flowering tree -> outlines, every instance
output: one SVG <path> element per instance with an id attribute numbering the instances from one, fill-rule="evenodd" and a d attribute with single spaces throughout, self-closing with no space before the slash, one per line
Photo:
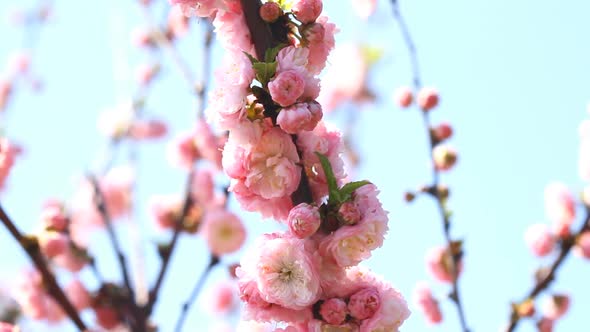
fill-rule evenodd
<path id="1" fill-rule="evenodd" d="M 215 325 L 214 330 L 263 331 L 400 331 L 411 313 L 407 301 L 391 283 L 361 264 L 374 255 L 388 255 L 381 249 L 391 225 L 379 196 L 378 183 L 353 179 L 354 168 L 359 162 L 355 133 L 356 111 L 340 110 L 350 103 L 358 107 L 375 102 L 378 96 L 370 89 L 369 78 L 382 53 L 378 48 L 351 46 L 330 56 L 335 46 L 336 25 L 325 16 L 323 0 L 264 1 L 254 0 L 172 0 L 163 7 L 167 14 L 164 25 L 153 18 L 159 7 L 150 1 L 138 1 L 146 27 L 133 30 L 132 41 L 150 60 L 138 67 L 134 98 L 104 111 L 98 119 L 98 129 L 106 138 L 106 154 L 78 178 L 72 200 L 47 198 L 34 231 L 23 231 L 19 221 L 11 218 L 11 206 L 0 204 L 0 220 L 17 245 L 23 249 L 34 266 L 22 274 L 12 295 L 17 303 L 7 302 L 0 331 L 25 330 L 31 321 L 57 323 L 68 320 L 80 331 L 122 330 L 131 331 L 182 330 L 198 297 L 215 270 L 225 272 L 226 280 L 208 288 L 209 308 L 218 314 L 235 314 L 236 296 L 241 300 L 238 323 Z M 474 331 L 476 325 L 464 300 L 470 293 L 462 294 L 463 270 L 470 266 L 463 239 L 454 234 L 455 219 L 450 208 L 450 190 L 440 179 L 457 164 L 458 152 L 448 144 L 455 130 L 448 122 L 434 123 L 432 116 L 439 106 L 439 91 L 422 85 L 417 48 L 396 0 L 387 3 L 409 53 L 413 85 L 396 90 L 394 100 L 401 109 L 416 108 L 426 133 L 431 181 L 405 193 L 407 203 L 425 196 L 433 198 L 442 229 L 442 245 L 433 247 L 426 255 L 426 267 L 435 280 L 448 287 L 448 300 L 456 309 L 460 331 Z M 590 194 L 587 189 L 578 202 L 564 184 L 554 183 L 546 188 L 545 204 L 552 227 L 536 224 L 525 233 L 525 242 L 536 256 L 555 255 L 555 259 L 535 273 L 536 281 L 522 299 L 506 299 L 509 318 L 502 330 L 513 331 L 524 320 L 531 319 L 539 331 L 551 331 L 556 321 L 569 309 L 570 296 L 559 292 L 548 297 L 541 310 L 535 310 L 538 296 L 548 290 L 572 250 L 590 258 Z M 170 236 L 156 244 L 157 265 L 152 274 L 146 274 L 143 229 L 137 209 L 138 186 L 143 185 L 139 149 L 164 138 L 170 129 L 164 119 L 149 113 L 149 104 L 166 61 L 176 68 L 194 100 L 192 121 L 167 144 L 166 158 L 184 178 L 176 195 L 149 193 L 149 215 L 160 232 Z M 187 299 L 175 313 L 176 321 L 159 321 L 155 308 L 169 293 L 164 291 L 166 278 L 176 268 L 193 275 L 193 267 L 174 265 L 174 253 L 180 250 L 181 237 L 203 237 L 207 265 L 182 297 Z M 7 111 L 21 82 L 40 85 L 31 73 L 32 52 L 19 52 L 9 61 L 7 79 L 0 81 L 0 106 Z M 430 324 L 443 324 L 442 301 L 427 282 L 418 282 L 411 298 Z M 10 182 L 11 172 L 23 150 L 7 134 L 0 142 L 0 186 Z M 245 210 L 256 219 L 272 219 L 277 226 L 262 234 L 242 252 L 238 263 L 234 255 L 246 242 Z M 44 3 L 21 15 L 21 27 L 25 32 L 43 25 L 50 16 L 49 3 Z M 581 144 L 580 173 L 585 182 L 589 179 L 588 123 L 580 128 Z M 179 42 L 184 39 L 199 45 L 199 68 L 197 76 Z M 377 1 L 347 1 L 361 17 L 368 17 L 376 11 Z M 104 275 L 105 249 L 114 254 L 117 276 Z M 342 115 L 346 120 L 343 133 L 325 119 Z M 90 237 L 97 232 L 105 235 L 107 245 L 99 246 Z M 213 56 L 215 42 L 224 51 L 220 62 Z M 201 33 L 196 37 L 189 34 L 191 26 Z M 392 241 L 401 234 L 392 233 L 388 238 Z M 582 220 L 572 229 L 581 212 Z M 342 80 L 342 71 L 350 76 Z"/>

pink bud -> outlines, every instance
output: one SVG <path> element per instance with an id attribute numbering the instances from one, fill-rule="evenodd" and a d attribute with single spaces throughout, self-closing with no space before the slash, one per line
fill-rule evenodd
<path id="1" fill-rule="evenodd" d="M 544 317 L 537 323 L 538 332 L 551 332 L 553 331 L 554 321 L 548 318 Z"/>
<path id="2" fill-rule="evenodd" d="M 290 134 L 296 134 L 303 130 L 308 131 L 312 131 L 323 116 L 321 108 L 318 103 L 313 102 L 309 104 L 305 103 L 297 103 L 290 107 L 285 108 L 281 110 L 277 118 L 277 124 L 286 132 Z"/>
<path id="3" fill-rule="evenodd" d="M 340 206 L 338 210 L 338 216 L 341 221 L 349 225 L 353 225 L 359 222 L 361 218 L 361 213 L 358 207 L 354 201 L 347 201 Z"/>
<path id="4" fill-rule="evenodd" d="M 417 284 L 413 294 L 414 302 L 420 309 L 424 314 L 428 323 L 433 324 L 438 324 L 442 322 L 442 314 L 439 307 L 438 301 L 433 296 L 429 286 L 426 283 L 422 282 Z"/>
<path id="5" fill-rule="evenodd" d="M 343 323 L 346 318 L 347 312 L 347 304 L 341 299 L 337 298 L 333 298 L 325 301 L 321 304 L 320 309 L 320 314 L 324 320 L 329 324 L 334 325 L 339 325 Z"/>
<path id="6" fill-rule="evenodd" d="M 74 279 L 67 285 L 65 289 L 65 293 L 76 309 L 83 310 L 89 307 L 91 300 L 90 295 L 85 287 L 80 280 Z"/>
<path id="7" fill-rule="evenodd" d="M 56 202 L 56 204 L 46 205 L 43 209 L 41 213 L 41 219 L 43 223 L 45 228 L 60 232 L 64 231 L 66 229 L 68 221 L 67 217 L 63 211 L 63 207 L 60 202 Z"/>
<path id="8" fill-rule="evenodd" d="M 309 42 L 321 42 L 324 40 L 325 34 L 325 29 L 323 25 L 318 23 L 313 23 L 311 24 L 306 26 L 303 30 L 303 37 Z"/>
<path id="9" fill-rule="evenodd" d="M 555 239 L 549 230 L 548 226 L 544 224 L 534 224 L 529 227 L 525 233 L 525 241 L 532 253 L 540 257 L 548 255 L 553 250 L 555 243 Z"/>
<path id="10" fill-rule="evenodd" d="M 260 16 L 264 21 L 268 23 L 272 23 L 276 21 L 282 14 L 282 10 L 280 6 L 275 2 L 266 2 L 260 7 L 260 11 L 259 12 Z"/>
<path id="11" fill-rule="evenodd" d="M 445 247 L 435 247 L 427 252 L 426 257 L 426 263 L 427 267 L 434 278 L 442 282 L 452 283 L 453 279 L 453 260 L 451 256 L 450 251 Z M 457 276 L 461 273 L 462 269 L 462 263 L 460 260 L 455 267 L 457 270 Z"/>
<path id="12" fill-rule="evenodd" d="M 413 98 L 412 90 L 409 87 L 405 86 L 397 89 L 394 94 L 394 99 L 398 106 L 402 108 L 406 108 L 410 106 L 412 104 Z"/>
<path id="13" fill-rule="evenodd" d="M 119 325 L 119 315 L 113 308 L 107 307 L 101 306 L 103 307 L 95 307 L 94 309 L 97 322 L 100 326 L 106 329 L 112 329 Z"/>
<path id="14" fill-rule="evenodd" d="M 55 257 L 64 253 L 68 248 L 68 240 L 67 236 L 61 233 L 53 231 L 43 231 L 38 237 L 41 251 L 46 257 L 51 258 Z"/>
<path id="15" fill-rule="evenodd" d="M 274 101 L 283 107 L 287 107 L 295 103 L 299 97 L 304 93 L 305 83 L 300 73 L 294 70 L 288 70 L 280 73 L 268 84 L 269 91 L 273 100 Z"/>
<path id="16" fill-rule="evenodd" d="M 236 305 L 236 299 L 238 292 L 238 290 L 233 283 L 226 281 L 217 284 L 211 288 L 208 298 L 207 305 L 208 303 L 207 309 L 211 311 L 216 314 L 225 314 L 231 311 Z"/>
<path id="17" fill-rule="evenodd" d="M 314 22 L 320 15 L 322 11 L 323 7 L 322 0 L 296 0 L 292 7 L 292 11 L 295 15 L 299 21 L 305 24 Z"/>
<path id="18" fill-rule="evenodd" d="M 321 216 L 317 207 L 305 203 L 301 203 L 290 210 L 288 217 L 288 222 L 289 228 L 292 234 L 301 239 L 308 237 L 316 233 L 320 226 L 321 222 Z"/>
<path id="19" fill-rule="evenodd" d="M 351 315 L 353 317 L 360 320 L 371 318 L 379 308 L 381 303 L 380 299 L 379 294 L 376 289 L 370 288 L 366 288 L 359 291 L 351 296 L 348 304 L 348 308 Z"/>
<path id="20" fill-rule="evenodd" d="M 453 130 L 450 124 L 445 122 L 446 123 L 442 123 L 437 126 L 433 128 L 433 135 L 436 139 L 436 140 L 440 142 L 444 140 L 448 139 L 452 136 L 453 132 Z"/>
<path id="21" fill-rule="evenodd" d="M 426 87 L 421 89 L 418 93 L 417 98 L 417 102 L 420 108 L 425 111 L 428 111 L 437 106 L 439 102 L 439 95 L 437 89 Z"/>
<path id="22" fill-rule="evenodd" d="M 433 157 L 434 165 L 438 170 L 443 171 L 447 171 L 451 169 L 455 164 L 457 160 L 457 152 L 451 147 L 447 145 L 436 145 L 433 150 Z"/>
<path id="23" fill-rule="evenodd" d="M 560 294 L 554 295 L 549 297 L 543 302 L 542 309 L 544 317 L 548 318 L 552 320 L 556 320 L 564 316 L 568 310 L 570 305 L 570 299 L 568 295 Z"/>

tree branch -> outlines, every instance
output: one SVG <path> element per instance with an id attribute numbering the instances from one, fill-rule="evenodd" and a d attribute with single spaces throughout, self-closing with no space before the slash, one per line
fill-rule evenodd
<path id="1" fill-rule="evenodd" d="M 453 241 L 450 232 L 451 222 L 444 203 L 444 198 L 440 196 L 439 189 L 440 175 L 436 167 L 432 167 L 432 183 L 430 187 L 432 195 L 435 199 L 437 207 L 441 220 L 444 235 L 447 247 L 450 253 L 452 263 L 450 267 L 453 278 L 452 289 L 450 297 L 457 309 L 462 331 L 469 332 L 461 299 L 458 279 L 459 275 L 458 267 L 460 256 L 453 253 L 451 249 L 453 245 Z M 398 1 L 392 0 L 393 14 L 401 32 L 410 57 L 413 75 L 413 84 L 416 92 L 422 88 L 417 51 L 407 25 L 400 11 Z M 432 152 L 436 144 L 436 141 L 431 131 L 429 112 L 422 110 L 422 115 L 423 123 L 429 143 L 429 158 L 431 161 L 431 165 L 435 165 L 432 156 Z"/>
<path id="2" fill-rule="evenodd" d="M 12 236 L 19 244 L 33 262 L 38 271 L 40 272 L 43 278 L 44 284 L 47 288 L 48 293 L 52 296 L 80 331 L 84 331 L 88 329 L 81 319 L 78 312 L 69 300 L 57 282 L 52 272 L 50 271 L 44 258 L 40 251 L 39 245 L 36 239 L 34 240 L 24 237 L 6 213 L 0 204 L 0 219 Z"/>

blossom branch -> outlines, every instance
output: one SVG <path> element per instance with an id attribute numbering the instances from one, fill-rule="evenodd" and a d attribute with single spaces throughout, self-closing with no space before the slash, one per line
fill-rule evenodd
<path id="1" fill-rule="evenodd" d="M 462 331 L 467 332 L 469 331 L 466 321 L 465 313 L 461 299 L 459 283 L 458 279 L 459 275 L 459 262 L 463 253 L 460 249 L 457 253 L 453 249 L 456 245 L 456 241 L 452 239 L 450 232 L 451 226 L 450 214 L 446 207 L 445 198 L 439 189 L 440 181 L 440 173 L 436 166 L 434 168 L 433 151 L 437 143 L 437 141 L 431 129 L 431 123 L 428 111 L 422 109 L 422 115 L 423 123 L 429 142 L 429 150 L 432 167 L 432 182 L 428 191 L 436 201 L 437 208 L 441 219 L 444 235 L 448 250 L 451 250 L 449 267 L 452 278 L 452 290 L 449 296 L 455 305 L 457 309 Z M 413 84 L 416 91 L 419 91 L 422 87 L 417 51 L 407 25 L 401 13 L 397 0 L 392 0 L 393 15 L 398 25 L 409 53 L 413 75 Z"/>
<path id="2" fill-rule="evenodd" d="M 50 270 L 42 254 L 41 255 L 39 244 L 36 239 L 29 238 L 22 235 L 10 218 L 6 213 L 0 204 L 0 219 L 12 236 L 25 251 L 43 277 L 43 280 L 48 292 L 60 306 L 80 331 L 84 331 L 88 329 L 79 316 L 78 312 L 69 300 L 57 282 L 53 274 Z"/>
<path id="3" fill-rule="evenodd" d="M 575 244 L 575 240 L 578 236 L 587 231 L 590 231 L 590 206 L 586 206 L 586 217 L 578 232 L 562 241 L 559 254 L 549 268 L 546 273 L 543 274 L 542 278 L 539 278 L 533 288 L 528 293 L 522 302 L 529 300 L 534 300 L 539 295 L 547 289 L 556 278 L 557 272 L 562 265 L 564 263 Z M 513 306 L 510 318 L 510 323 L 506 330 L 508 332 L 513 332 L 521 321 L 522 316 L 518 314 L 516 306 Z"/>
<path id="4" fill-rule="evenodd" d="M 194 303 L 197 299 L 209 274 L 212 270 L 220 261 L 219 257 L 214 256 L 216 255 L 211 255 L 209 263 L 206 268 L 202 273 L 196 283 L 190 295 L 187 300 L 183 303 L 182 309 L 174 329 L 175 332 L 181 332 L 188 313 L 190 308 Z"/>

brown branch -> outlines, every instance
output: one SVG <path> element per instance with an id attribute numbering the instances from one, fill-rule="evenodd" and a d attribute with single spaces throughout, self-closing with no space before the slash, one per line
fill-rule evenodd
<path id="1" fill-rule="evenodd" d="M 432 169 L 432 182 L 430 189 L 432 195 L 435 199 L 437 207 L 441 220 L 444 235 L 447 247 L 450 252 L 451 261 L 450 268 L 453 279 L 450 297 L 457 309 L 462 331 L 470 332 L 466 322 L 465 312 L 462 304 L 458 279 L 459 275 L 458 265 L 463 253 L 455 254 L 452 249 L 454 242 L 450 234 L 451 222 L 449 215 L 446 209 L 444 199 L 438 190 L 440 182 L 440 172 L 433 166 Z M 422 89 L 417 51 L 407 25 L 400 11 L 397 0 L 392 0 L 393 14 L 401 32 L 410 57 L 413 75 L 413 82 L 414 88 L 417 92 Z M 429 112 L 422 109 L 422 115 L 423 123 L 429 143 L 429 158 L 434 166 L 432 152 L 437 142 L 432 133 L 431 128 Z"/>
<path id="2" fill-rule="evenodd" d="M 590 207 L 586 206 L 586 217 L 578 232 L 572 236 L 562 241 L 560 251 L 554 262 L 551 265 L 547 273 L 540 279 L 536 283 L 526 296 L 523 301 L 529 300 L 533 300 L 550 286 L 552 282 L 556 279 L 556 275 L 563 262 L 566 260 L 575 244 L 575 240 L 578 236 L 587 231 L 590 231 Z M 510 318 L 510 323 L 506 331 L 509 332 L 513 332 L 521 321 L 522 317 L 517 312 L 515 307 L 513 307 Z"/>
<path id="3" fill-rule="evenodd" d="M 37 269 L 41 274 L 43 278 L 44 284 L 48 292 L 60 306 L 80 331 L 84 331 L 88 329 L 81 319 L 78 312 L 69 300 L 57 282 L 53 274 L 50 270 L 42 254 L 41 254 L 39 245 L 37 241 L 24 237 L 6 213 L 0 204 L 0 219 L 12 236 L 19 244 L 33 262 Z"/>

